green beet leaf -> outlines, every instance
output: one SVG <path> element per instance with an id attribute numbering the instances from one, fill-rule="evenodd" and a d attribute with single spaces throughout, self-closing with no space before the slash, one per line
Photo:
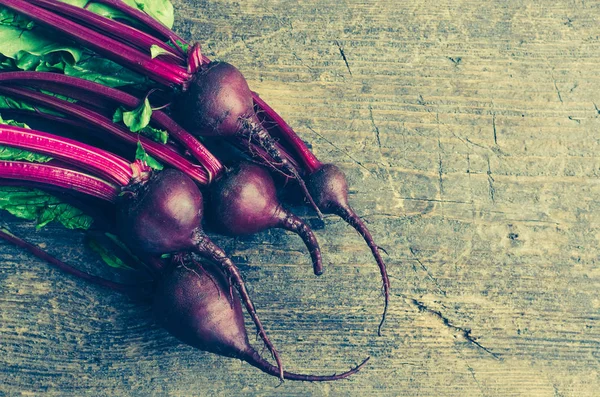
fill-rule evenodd
<path id="1" fill-rule="evenodd" d="M 122 122 L 133 132 L 138 132 L 147 137 L 157 142 L 166 143 L 168 138 L 168 134 L 166 131 L 152 127 L 149 124 L 151 120 L 152 110 L 149 100 L 146 98 L 142 104 L 133 110 L 129 111 L 121 107 L 117 109 L 113 115 L 113 122 L 117 123 Z"/>
<path id="2" fill-rule="evenodd" d="M 171 52 L 157 45 L 152 45 L 150 50 L 151 52 L 151 58 L 153 59 L 161 55 L 167 54 L 171 54 Z"/>
<path id="3" fill-rule="evenodd" d="M 59 222 L 68 229 L 89 229 L 93 222 L 92 218 L 84 213 L 79 209 L 69 204 L 62 201 L 56 197 L 38 189 L 34 189 L 10 186 L 0 186 L 0 208 L 19 218 L 36 221 L 38 230 L 53 221 Z"/>
<path id="4" fill-rule="evenodd" d="M 128 265 L 118 256 L 110 249 L 104 246 L 101 242 L 94 238 L 90 238 L 87 242 L 89 248 L 99 255 L 102 260 L 110 267 L 120 269 L 133 270 L 133 267 Z"/>
<path id="5" fill-rule="evenodd" d="M 141 143 L 138 140 L 136 154 L 135 158 L 138 160 L 144 161 L 147 165 L 153 169 L 157 170 L 161 170 L 164 168 L 163 165 L 156 160 L 154 158 L 147 154 Z"/>

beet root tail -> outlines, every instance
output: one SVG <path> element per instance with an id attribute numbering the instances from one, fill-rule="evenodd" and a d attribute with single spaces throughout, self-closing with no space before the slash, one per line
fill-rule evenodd
<path id="1" fill-rule="evenodd" d="M 378 335 L 381 336 L 381 329 L 386 319 L 390 296 L 390 284 L 385 263 L 384 262 L 379 251 L 379 248 L 375 242 L 370 232 L 360 217 L 353 211 L 351 207 L 341 206 L 341 205 L 332 209 L 331 211 L 347 222 L 350 225 L 361 235 L 369 247 L 378 265 L 382 279 L 384 296 L 384 308 L 379 326 L 378 327 Z"/>
<path id="2" fill-rule="evenodd" d="M 319 382 L 326 381 L 334 381 L 344 379 L 356 373 L 362 369 L 370 359 L 370 357 L 368 357 L 358 365 L 348 371 L 339 374 L 327 375 L 316 375 L 300 374 L 283 371 L 283 379 L 297 381 Z M 265 360 L 254 350 L 250 350 L 239 358 L 244 361 L 270 375 L 276 376 L 280 376 L 279 369 Z"/>
<path id="3" fill-rule="evenodd" d="M 261 322 L 257 315 L 254 305 L 245 286 L 245 284 L 239 270 L 225 252 L 213 242 L 205 234 L 201 233 L 195 238 L 197 239 L 196 252 L 200 255 L 218 264 L 226 274 L 230 277 L 238 292 L 247 310 L 255 325 L 259 335 L 277 363 L 279 377 L 283 380 L 284 373 L 283 366 L 279 354 L 267 335 Z"/>
<path id="4" fill-rule="evenodd" d="M 318 276 L 323 273 L 322 257 L 319 245 L 315 235 L 308 225 L 301 219 L 295 215 L 289 212 L 284 210 L 285 214 L 281 222 L 279 227 L 294 233 L 301 237 L 309 251 L 313 264 L 314 274 Z"/>

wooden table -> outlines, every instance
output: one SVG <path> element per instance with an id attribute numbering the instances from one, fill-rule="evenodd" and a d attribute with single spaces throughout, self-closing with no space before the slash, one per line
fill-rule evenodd
<path id="1" fill-rule="evenodd" d="M 322 159 L 338 163 L 349 175 L 352 203 L 367 221 L 379 244 L 386 250 L 393 291 L 389 317 L 381 337 L 375 334 L 382 307 L 379 274 L 365 245 L 351 228 L 332 216 L 318 233 L 325 257 L 326 274 L 314 278 L 303 246 L 298 237 L 277 231 L 236 239 L 217 238 L 241 267 L 266 328 L 290 370 L 323 373 L 346 370 L 370 354 L 370 365 L 349 380 L 319 384 L 286 382 L 278 388 L 278 381 L 239 361 L 213 356 L 182 345 L 154 324 L 149 307 L 66 276 L 10 246 L 0 243 L 0 395 L 183 396 L 319 396 L 323 395 L 390 396 L 592 396 L 600 390 L 599 257 L 600 225 L 600 93 L 599 2 L 591 1 L 538 2 L 521 0 L 473 1 L 468 0 L 391 2 L 367 0 L 272 1 L 176 0 L 178 32 L 202 42 L 206 54 L 238 65 L 256 91 L 284 116 Z M 107 272 L 81 244 L 81 236 L 53 225 L 37 233 L 32 226 L 1 215 L 13 230 L 83 268 Z M 299 213 L 314 222 L 313 213 L 299 208 Z"/>

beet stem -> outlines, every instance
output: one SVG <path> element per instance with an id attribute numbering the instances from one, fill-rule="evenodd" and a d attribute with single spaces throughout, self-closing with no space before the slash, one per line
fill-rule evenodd
<path id="1" fill-rule="evenodd" d="M 279 223 L 279 227 L 297 234 L 302 238 L 310 253 L 313 265 L 314 273 L 317 276 L 323 273 L 322 257 L 316 237 L 313 232 L 303 220 L 286 210 L 282 209 L 285 214 L 285 218 Z"/>
<path id="2" fill-rule="evenodd" d="M 226 273 L 232 280 L 237 289 L 244 304 L 257 329 L 259 335 L 268 349 L 271 353 L 276 361 L 279 369 L 279 376 L 282 380 L 284 375 L 283 366 L 279 355 L 266 333 L 260 320 L 257 315 L 256 310 L 247 290 L 244 282 L 239 270 L 222 249 L 212 242 L 208 236 L 202 232 L 198 232 L 196 239 L 196 252 L 201 255 L 217 263 Z"/>
<path id="3" fill-rule="evenodd" d="M 192 74 L 196 73 L 201 67 L 203 65 L 201 48 L 199 43 L 195 43 L 188 51 L 188 72 Z"/>
<path id="4" fill-rule="evenodd" d="M 141 286 L 136 284 L 125 284 L 116 282 L 84 272 L 74 267 L 63 262 L 36 246 L 18 237 L 3 227 L 0 227 L 0 238 L 1 238 L 21 248 L 26 250 L 35 256 L 45 261 L 64 272 L 80 278 L 86 281 L 96 285 L 122 293 L 131 293 Z"/>
<path id="5" fill-rule="evenodd" d="M 0 86 L 0 92 L 34 102 L 60 112 L 65 113 L 83 120 L 113 135 L 127 143 L 133 146 L 137 145 L 138 141 L 142 144 L 144 148 L 150 155 L 167 164 L 185 173 L 201 185 L 206 185 L 209 179 L 204 169 L 192 163 L 167 146 L 153 141 L 147 138 L 134 133 L 113 123 L 112 120 L 80 105 L 76 104 L 48 95 L 35 92 L 28 89 L 15 88 Z"/>
<path id="6" fill-rule="evenodd" d="M 133 27 L 106 17 L 96 14 L 85 9 L 61 2 L 44 0 L 29 0 L 29 2 L 37 5 L 45 9 L 53 12 L 57 12 L 68 18 L 77 20 L 85 26 L 120 41 L 125 41 L 137 47 L 147 54 L 150 54 L 152 45 L 155 45 L 167 51 L 167 54 L 161 54 L 161 57 L 167 55 L 172 60 L 181 65 L 185 64 L 185 60 L 181 55 L 174 53 L 174 49 L 163 42 L 152 36 Z"/>
<path id="7" fill-rule="evenodd" d="M 333 212 L 348 223 L 350 225 L 360 234 L 368 245 L 379 267 L 383 283 L 384 296 L 385 300 L 383 314 L 378 329 L 378 335 L 381 336 L 381 330 L 386 318 L 390 296 L 390 284 L 386 266 L 373 239 L 371 234 L 362 219 L 350 208 L 338 205 L 332 208 Z"/>
<path id="8" fill-rule="evenodd" d="M 51 165 L 17 161 L 0 161 L 0 178 L 19 180 L 44 184 L 72 190 L 99 198 L 111 202 L 115 202 L 121 190 L 116 186 L 99 178 L 91 176 L 81 172 Z"/>
<path id="9" fill-rule="evenodd" d="M 309 375 L 293 373 L 285 371 L 283 373 L 283 378 L 289 380 L 314 382 L 327 381 L 334 381 L 346 378 L 358 372 L 369 361 L 370 357 L 367 357 L 362 363 L 346 372 L 329 376 Z M 244 355 L 241 359 L 247 362 L 251 365 L 270 375 L 276 376 L 280 375 L 278 368 L 263 359 L 254 349 L 244 353 Z"/>
<path id="10" fill-rule="evenodd" d="M 128 185 L 133 175 L 130 164 L 125 160 L 111 153 L 77 141 L 43 132 L 14 126 L 0 125 L 0 144 L 46 154 L 84 169 L 102 178 L 106 178 L 122 186 Z"/>
<path id="11" fill-rule="evenodd" d="M 0 4 L 20 13 L 37 22 L 62 33 L 79 43 L 118 63 L 123 63 L 132 69 L 150 77 L 160 83 L 165 85 L 182 84 L 192 78 L 183 67 L 170 64 L 157 58 L 152 59 L 150 54 L 145 54 L 129 46 L 66 18 L 22 0 L 0 0 Z"/>
<path id="12" fill-rule="evenodd" d="M 56 73 L 44 72 L 24 72 L 10 72 L 0 73 L 0 82 L 18 83 L 22 85 L 35 86 L 39 83 L 50 83 L 56 86 L 51 91 L 94 105 L 98 98 L 112 101 L 119 105 L 130 108 L 136 108 L 139 104 L 140 100 L 134 96 L 121 91 L 95 82 Z M 224 172 L 224 168 L 220 162 L 202 143 L 183 128 L 164 112 L 155 110 L 152 114 L 152 119 L 158 127 L 166 130 L 174 140 L 178 141 L 207 171 L 209 181 L 217 178 Z M 67 89 L 72 87 L 75 91 Z"/>

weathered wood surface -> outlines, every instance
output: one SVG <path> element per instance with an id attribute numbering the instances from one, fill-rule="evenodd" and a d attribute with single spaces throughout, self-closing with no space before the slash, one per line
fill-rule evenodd
<path id="1" fill-rule="evenodd" d="M 472 1 L 468 0 L 391 2 L 346 0 L 268 1 L 177 0 L 177 29 L 187 37 L 203 41 L 205 52 L 238 65 L 255 89 L 295 127 L 321 157 L 341 164 L 352 184 L 351 199 L 387 252 L 393 292 L 389 318 L 381 338 L 375 333 L 382 306 L 379 277 L 366 247 L 349 227 L 329 216 L 319 235 L 328 268 L 321 278 L 313 277 L 301 241 L 280 231 L 237 240 L 219 239 L 240 264 L 265 325 L 289 369 L 320 373 L 344 370 L 371 354 L 372 363 L 352 379 L 329 384 L 279 383 L 246 364 L 186 348 L 153 324 L 149 308 L 65 276 L 9 246 L 0 244 L 0 395 L 171 395 L 178 396 L 239 395 L 592 396 L 600 391 L 600 316 L 598 250 L 600 235 L 600 127 L 599 118 L 600 5 L 599 1 Z M 93 257 L 80 248 L 80 237 L 55 226 L 36 233 L 31 226 L 10 221 L 12 229 L 83 267 L 95 267 Z"/>

